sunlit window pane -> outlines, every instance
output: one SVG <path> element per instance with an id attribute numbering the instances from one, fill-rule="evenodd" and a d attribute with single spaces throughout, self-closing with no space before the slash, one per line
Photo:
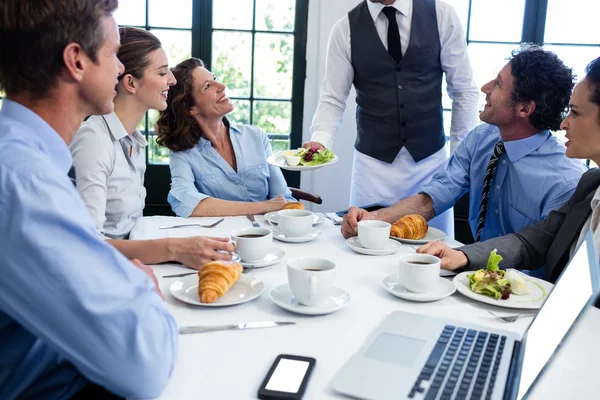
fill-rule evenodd
<path id="1" fill-rule="evenodd" d="M 486 83 L 495 78 L 504 65 L 508 62 L 507 60 L 511 55 L 511 51 L 520 45 L 494 44 L 489 44 L 471 43 L 468 48 L 470 60 L 472 64 L 475 82 L 480 88 Z M 480 98 L 479 109 L 483 109 L 485 102 L 485 96 L 481 91 Z"/>
<path id="2" fill-rule="evenodd" d="M 273 152 L 276 152 L 290 149 L 290 141 L 288 138 L 287 140 L 281 139 L 274 139 L 270 141 L 271 143 L 272 148 Z"/>
<path id="3" fill-rule="evenodd" d="M 191 31 L 163 30 L 157 29 L 153 29 L 150 31 L 161 40 L 163 47 L 168 56 L 169 66 L 172 67 L 184 60 L 191 57 Z"/>
<path id="4" fill-rule="evenodd" d="M 0 110 L 2 108 L 3 100 L 4 99 L 0 98 Z"/>
<path id="5" fill-rule="evenodd" d="M 254 70 L 255 74 L 254 97 L 281 98 L 290 99 L 292 92 L 293 62 L 294 45 L 293 40 L 293 35 L 273 34 L 263 34 L 257 33 L 255 39 L 255 66 Z"/>
<path id="6" fill-rule="evenodd" d="M 578 80 L 583 78 L 585 75 L 585 67 L 593 60 L 600 55 L 600 47 L 580 46 L 554 45 L 556 46 L 548 45 L 543 48 L 555 52 L 567 66 L 571 67 L 577 75 Z"/>
<path id="7" fill-rule="evenodd" d="M 295 11 L 295 6 L 296 0 L 256 0 L 256 29 L 259 30 L 294 31 Z"/>
<path id="8" fill-rule="evenodd" d="M 547 43 L 563 43 L 600 44 L 600 35 L 598 29 L 598 17 L 600 14 L 600 2 L 587 0 L 548 0 L 548 7 L 546 16 L 546 20 L 544 41 Z"/>
<path id="9" fill-rule="evenodd" d="M 138 123 L 137 128 L 142 134 L 145 134 L 145 122 L 147 115 L 147 113 L 145 113 L 144 116 L 140 122 Z"/>
<path id="10" fill-rule="evenodd" d="M 235 109 L 230 113 L 226 116 L 232 121 L 241 124 L 250 124 L 250 101 L 246 100 L 231 100 L 235 107 Z"/>
<path id="11" fill-rule="evenodd" d="M 213 1 L 213 28 L 234 29 L 244 29 L 248 30 L 252 29 L 253 7 L 253 0 L 231 0 L 227 1 L 223 0 Z"/>
<path id="12" fill-rule="evenodd" d="M 212 36 L 213 40 L 212 46 L 212 71 L 218 80 L 227 86 L 227 94 L 233 97 L 250 97 L 250 91 L 251 69 L 252 45 L 252 33 L 214 31 Z"/>
<path id="13" fill-rule="evenodd" d="M 186 28 L 191 29 L 192 25 L 192 0 L 149 0 L 149 25 L 159 27 Z"/>
<path id="14" fill-rule="evenodd" d="M 469 38 L 467 40 L 486 41 L 513 42 L 521 42 L 525 0 L 472 0 Z"/>
<path id="15" fill-rule="evenodd" d="M 148 130 L 149 128 L 148 137 L 148 163 L 155 164 L 168 164 L 169 160 L 169 151 L 167 148 L 158 146 L 156 142 L 155 129 L 155 125 L 159 115 L 159 112 L 156 110 L 150 109 L 147 114 L 148 120 Z"/>
<path id="16" fill-rule="evenodd" d="M 466 35 L 467 27 L 469 2 L 470 0 L 445 0 L 445 2 L 451 5 L 459 16 L 463 30 Z"/>
<path id="17" fill-rule="evenodd" d="M 114 14 L 114 17 L 118 25 L 137 26 L 146 26 L 146 0 L 120 0 L 119 3 L 118 8 Z"/>
<path id="18" fill-rule="evenodd" d="M 254 101 L 253 118 L 253 124 L 258 126 L 268 133 L 282 134 L 289 134 L 291 130 L 291 102 L 281 101 Z"/>

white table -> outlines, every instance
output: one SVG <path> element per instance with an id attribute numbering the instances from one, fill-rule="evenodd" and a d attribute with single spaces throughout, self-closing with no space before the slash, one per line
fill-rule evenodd
<path id="1" fill-rule="evenodd" d="M 295 321 L 297 325 L 240 331 L 225 331 L 181 336 L 179 358 L 172 377 L 161 399 L 256 399 L 259 387 L 275 357 L 282 353 L 314 357 L 317 362 L 307 388 L 304 399 L 330 399 L 347 398 L 332 391 L 329 384 L 335 374 L 390 312 L 399 310 L 449 318 L 512 331 L 522 335 L 531 318 L 522 318 L 508 325 L 488 315 L 487 310 L 497 311 L 501 314 L 511 310 L 486 305 L 467 298 L 457 293 L 441 301 L 429 303 L 415 303 L 396 298 L 383 289 L 380 281 L 396 271 L 398 254 L 415 251 L 412 247 L 405 245 L 395 255 L 376 257 L 356 254 L 346 244 L 337 227 L 327 221 L 318 226 L 322 231 L 321 237 L 311 242 L 300 244 L 291 244 L 274 241 L 274 246 L 285 250 L 287 256 L 276 265 L 250 272 L 264 281 L 266 289 L 258 299 L 237 306 L 213 308 L 193 306 L 183 303 L 171 296 L 169 286 L 175 279 L 163 279 L 162 275 L 187 271 L 181 265 L 163 264 L 154 266 L 165 300 L 179 325 L 216 325 L 247 321 Z M 310 255 L 329 258 L 337 263 L 337 272 L 335 284 L 349 292 L 351 299 L 347 307 L 333 314 L 321 316 L 307 316 L 291 313 L 276 306 L 269 298 L 270 290 L 287 282 L 286 260 L 293 257 Z M 557 360 L 533 393 L 533 399 L 596 398 L 594 385 L 600 375 L 594 362 L 600 358 L 600 346 L 596 346 L 591 331 L 600 329 L 600 312 L 594 308 L 558 356 Z M 179 237 L 195 235 L 226 236 L 235 228 L 252 226 L 245 217 L 230 217 L 213 229 L 194 227 L 159 231 L 158 226 L 180 223 L 211 223 L 217 218 L 200 218 L 148 217 L 140 220 L 131 233 L 131 239 L 146 239 L 164 237 Z M 269 225 L 262 216 L 257 216 L 257 221 L 264 226 Z M 459 244 L 453 240 L 450 245 Z"/>

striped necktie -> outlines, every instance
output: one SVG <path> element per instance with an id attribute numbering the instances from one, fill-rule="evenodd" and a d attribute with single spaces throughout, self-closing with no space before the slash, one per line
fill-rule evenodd
<path id="1" fill-rule="evenodd" d="M 481 233 L 485 225 L 490 187 L 495 173 L 498 160 L 501 155 L 505 153 L 505 147 L 503 142 L 499 141 L 496 145 L 493 153 L 490 159 L 486 172 L 481 197 L 476 236 L 476 242 L 480 241 Z"/>
<path id="2" fill-rule="evenodd" d="M 72 166 L 68 172 L 68 176 L 74 186 L 76 187 L 76 175 L 74 166 Z"/>

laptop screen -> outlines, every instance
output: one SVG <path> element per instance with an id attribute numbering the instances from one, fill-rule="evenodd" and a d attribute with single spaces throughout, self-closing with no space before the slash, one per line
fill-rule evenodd
<path id="1" fill-rule="evenodd" d="M 558 281 L 526 333 L 527 337 L 524 343 L 522 369 L 517 399 L 522 399 L 561 342 L 576 319 L 588 303 L 597 286 L 597 282 L 592 281 L 597 278 L 597 258 L 591 233 L 587 233 L 586 239 L 577 251 Z"/>

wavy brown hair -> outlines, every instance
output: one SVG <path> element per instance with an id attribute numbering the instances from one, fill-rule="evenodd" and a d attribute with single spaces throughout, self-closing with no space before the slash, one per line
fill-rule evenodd
<path id="1" fill-rule="evenodd" d="M 117 56 L 124 66 L 124 72 L 118 78 L 120 81 L 125 75 L 130 74 L 135 78 L 141 80 L 151 61 L 150 56 L 154 51 L 160 49 L 162 45 L 159 39 L 147 30 L 133 27 L 120 27 L 119 30 L 121 44 Z"/>
<path id="2" fill-rule="evenodd" d="M 193 84 L 193 71 L 199 67 L 204 67 L 203 61 L 197 58 L 190 58 L 177 65 L 171 70 L 178 83 L 170 88 L 167 103 L 167 107 L 165 111 L 161 111 L 156 124 L 157 143 L 161 146 L 166 147 L 174 152 L 187 150 L 193 148 L 199 141 L 203 133 L 200 127 L 188 112 L 194 105 L 193 93 L 194 89 Z M 229 126 L 228 120 L 223 116 L 224 123 Z"/>

